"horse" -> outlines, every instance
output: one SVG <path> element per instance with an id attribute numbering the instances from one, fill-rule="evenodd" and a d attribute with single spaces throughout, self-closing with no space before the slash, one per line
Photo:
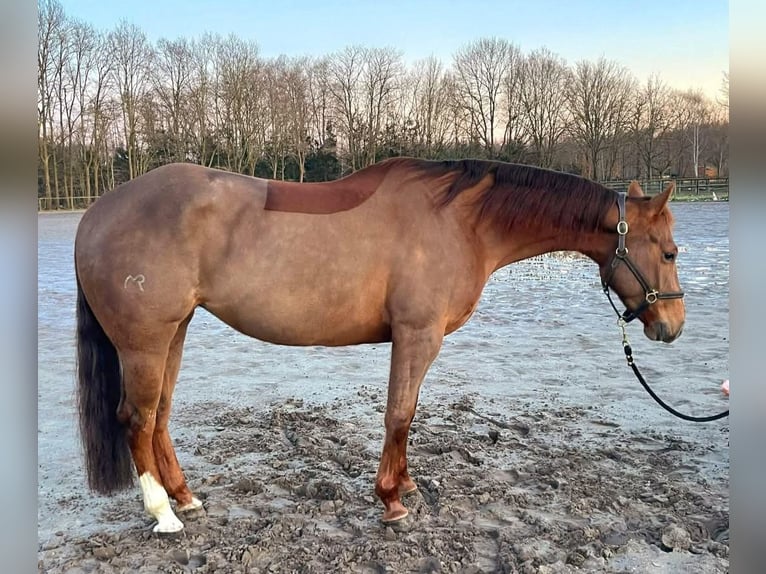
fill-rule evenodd
<path id="1" fill-rule="evenodd" d="M 672 236 L 673 217 L 668 206 L 674 183 L 655 196 L 645 195 L 636 181 L 622 194 L 583 177 L 525 165 L 471 159 L 436 161 L 397 157 L 374 164 L 335 181 L 316 183 L 272 181 L 191 164 L 170 164 L 152 170 L 104 194 L 84 213 L 77 231 L 74 250 L 77 291 L 77 389 L 80 432 L 89 489 L 106 495 L 131 486 L 137 474 L 145 509 L 156 522 L 154 533 L 179 533 L 184 526 L 177 516 L 203 506 L 187 485 L 167 429 L 187 329 L 197 306 L 244 334 L 277 345 L 334 346 L 391 342 L 384 440 L 375 482 L 375 493 L 383 505 L 382 522 L 390 525 L 409 514 L 400 498 L 418 489 L 407 468 L 407 441 L 422 381 L 446 337 L 466 323 L 476 308 L 485 285 L 494 271 L 523 259 L 555 251 L 580 252 L 597 264 L 602 281 L 642 323 L 648 339 L 670 343 L 681 334 L 686 316 L 676 268 L 677 247 Z"/>

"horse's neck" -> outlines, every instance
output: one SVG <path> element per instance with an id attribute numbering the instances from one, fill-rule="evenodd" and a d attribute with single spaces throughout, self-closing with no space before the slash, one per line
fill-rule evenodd
<path id="1" fill-rule="evenodd" d="M 516 228 L 506 232 L 495 232 L 489 243 L 490 247 L 487 252 L 491 260 L 491 265 L 495 270 L 512 263 L 533 257 L 557 251 L 570 251 L 579 253 L 588 257 L 600 265 L 605 261 L 608 255 L 605 245 L 607 238 L 604 232 L 577 232 L 570 230 L 555 229 L 543 226 L 533 228 L 517 226 Z"/>

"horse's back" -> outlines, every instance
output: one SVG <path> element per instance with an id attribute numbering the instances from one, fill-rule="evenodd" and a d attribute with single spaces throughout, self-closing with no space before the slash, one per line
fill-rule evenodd
<path id="1" fill-rule="evenodd" d="M 123 184 L 99 198 L 86 212 L 81 221 L 78 236 L 107 229 L 114 230 L 131 228 L 139 233 L 145 226 L 153 229 L 177 226 L 188 211 L 215 202 L 218 196 L 234 188 L 248 187 L 248 192 L 252 200 L 264 204 L 266 199 L 266 186 L 263 180 L 241 176 L 193 164 L 176 163 L 157 168 Z"/>

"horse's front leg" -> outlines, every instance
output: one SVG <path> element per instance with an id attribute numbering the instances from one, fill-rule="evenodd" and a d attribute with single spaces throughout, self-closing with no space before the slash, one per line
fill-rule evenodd
<path id="1" fill-rule="evenodd" d="M 383 518 L 383 523 L 390 523 L 403 519 L 409 513 L 400 500 L 400 495 L 415 490 L 415 483 L 410 479 L 407 469 L 406 450 L 408 434 L 415 412 L 420 386 L 428 369 L 438 353 L 443 339 L 443 329 L 431 326 L 427 328 L 415 329 L 408 326 L 395 326 L 392 332 L 392 353 L 388 392 L 388 399 L 385 417 L 385 441 L 376 480 L 375 490 L 385 507 Z"/>

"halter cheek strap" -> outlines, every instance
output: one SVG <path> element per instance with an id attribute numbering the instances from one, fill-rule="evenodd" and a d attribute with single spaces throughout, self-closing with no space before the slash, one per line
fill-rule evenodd
<path id="1" fill-rule="evenodd" d="M 662 293 L 651 287 L 649 283 L 628 255 L 628 249 L 626 245 L 626 238 L 629 228 L 626 218 L 626 193 L 618 192 L 617 201 L 619 220 L 616 227 L 618 237 L 618 244 L 606 275 L 602 280 L 602 287 L 617 315 L 626 323 L 630 322 L 640 316 L 649 306 L 662 299 L 684 298 L 683 291 Z M 617 268 L 621 263 L 625 264 L 629 270 L 644 290 L 645 297 L 639 307 L 633 310 L 627 309 L 621 314 L 612 300 L 609 290 L 609 284 Z"/>

